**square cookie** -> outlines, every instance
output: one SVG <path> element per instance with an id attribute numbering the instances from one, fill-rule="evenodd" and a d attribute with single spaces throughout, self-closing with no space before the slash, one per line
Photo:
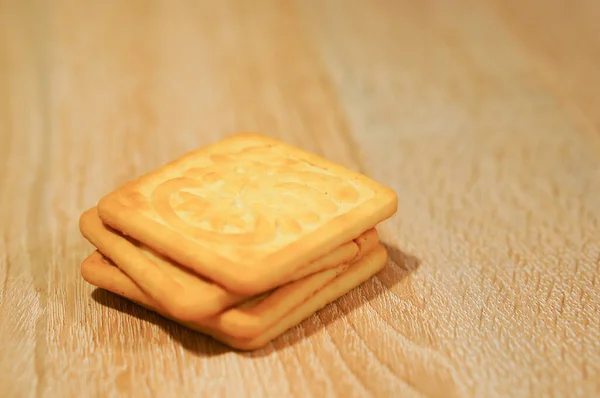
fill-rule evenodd
<path id="1" fill-rule="evenodd" d="M 361 259 L 346 267 L 339 267 L 334 277 L 329 276 L 318 280 L 314 279 L 316 275 L 310 276 L 304 279 L 313 278 L 314 291 L 271 323 L 270 327 L 259 332 L 242 338 L 228 333 L 209 323 L 199 322 L 179 322 L 190 328 L 212 336 L 233 348 L 248 350 L 259 348 L 312 315 L 312 314 L 364 282 L 385 267 L 388 254 L 382 245 L 378 245 Z M 96 250 L 82 264 L 82 274 L 85 280 L 94 285 L 120 295 L 148 309 L 169 318 L 131 279 Z M 260 305 L 269 297 L 259 297 L 251 300 L 240 307 L 252 308 Z M 263 316 L 269 316 L 269 308 L 263 305 Z M 323 273 L 332 273 L 333 270 L 328 270 Z M 298 284 L 298 281 L 290 284 Z"/>
<path id="2" fill-rule="evenodd" d="M 394 214 L 397 209 L 397 195 L 393 190 L 360 174 L 303 150 L 259 134 L 238 134 L 194 151 L 117 189 L 98 202 L 98 214 L 105 223 L 187 268 L 214 281 L 232 292 L 253 295 L 276 287 L 297 269 L 331 252 L 336 248 L 352 240 Z"/>
<path id="3" fill-rule="evenodd" d="M 114 263 L 146 293 L 164 312 L 181 321 L 190 321 L 199 320 L 216 314 L 251 297 L 249 296 L 228 291 L 221 286 L 203 277 L 157 253 L 142 244 L 124 236 L 102 223 L 94 207 L 81 214 L 79 223 L 82 234 L 106 257 Z M 352 261 L 365 252 L 375 247 L 379 242 L 377 230 L 371 229 L 354 240 L 344 244 L 333 251 L 311 263 L 297 269 L 287 282 L 299 279 L 311 274 L 338 266 Z"/>

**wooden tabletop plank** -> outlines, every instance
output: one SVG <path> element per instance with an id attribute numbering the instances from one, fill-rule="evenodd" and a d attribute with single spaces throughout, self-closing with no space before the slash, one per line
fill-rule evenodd
<path id="1" fill-rule="evenodd" d="M 314 1 L 230 0 L 215 2 L 107 1 L 91 3 L 62 1 L 3 1 L 0 23 L 0 388 L 9 397 L 88 396 L 407 396 L 424 397 L 535 396 L 590 396 L 600 393 L 600 200 L 600 142 L 598 48 L 597 2 L 508 2 L 349 0 Z M 94 248 L 81 237 L 77 223 L 80 214 L 113 188 L 184 153 L 240 130 L 263 132 L 326 157 L 392 186 L 399 193 L 399 213 L 379 228 L 391 256 L 387 269 L 259 351 L 240 354 L 103 290 L 97 290 L 82 280 L 78 265 Z"/>
<path id="2" fill-rule="evenodd" d="M 412 279 L 412 302 L 404 300 L 404 313 L 390 315 L 390 300 L 381 305 L 381 312 L 388 315 L 406 338 L 413 347 L 427 346 L 435 349 L 419 361 L 411 361 L 412 372 L 422 372 L 419 382 L 424 385 L 436 379 L 426 371 L 439 356 L 447 361 L 454 377 L 437 383 L 449 391 L 458 386 L 472 386 L 466 390 L 480 397 L 493 391 L 508 395 L 535 392 L 543 395 L 562 390 L 575 377 L 586 379 L 597 371 L 589 359 L 600 353 L 591 341 L 598 339 L 598 297 L 595 284 L 598 265 L 599 170 L 596 150 L 570 113 L 537 73 L 537 65 L 526 48 L 517 43 L 503 19 L 483 8 L 465 9 L 446 2 L 422 3 L 396 2 L 392 11 L 386 2 L 375 2 L 366 10 L 360 2 L 345 2 L 348 17 L 329 25 L 341 4 L 331 5 L 326 12 L 306 6 L 306 11 L 328 65 L 353 126 L 353 135 L 363 153 L 365 171 L 391 183 L 400 195 L 400 208 L 387 234 L 400 248 L 412 252 L 422 263 Z M 406 297 L 406 287 L 391 287 L 390 292 Z M 381 23 L 393 10 L 396 17 L 394 25 Z M 383 146 L 394 152 L 381 156 Z M 497 377 L 486 376 L 493 368 Z"/>

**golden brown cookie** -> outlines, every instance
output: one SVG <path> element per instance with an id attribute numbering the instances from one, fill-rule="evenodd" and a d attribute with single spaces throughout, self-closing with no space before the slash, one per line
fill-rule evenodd
<path id="1" fill-rule="evenodd" d="M 191 271 L 130 238 L 125 237 L 101 222 L 95 207 L 81 214 L 79 225 L 82 234 L 105 256 L 111 260 L 123 271 L 155 302 L 172 317 L 182 321 L 188 320 L 192 321 L 202 319 L 216 314 L 237 303 L 242 301 L 250 296 L 227 291 L 221 286 Z M 348 263 L 380 243 L 376 229 L 371 229 L 355 240 L 344 244 L 328 254 L 296 270 L 294 274 L 282 282 L 282 284 L 302 278 L 308 275 Z"/>
<path id="2" fill-rule="evenodd" d="M 188 327 L 210 335 L 230 346 L 240 349 L 254 349 L 262 346 L 311 315 L 318 310 L 360 284 L 378 272 L 386 265 L 387 253 L 382 244 L 367 253 L 364 257 L 348 266 L 343 266 L 321 272 L 291 283 L 287 287 L 291 285 L 301 286 L 294 289 L 288 289 L 287 294 L 277 294 L 284 286 L 271 293 L 254 298 L 236 308 L 257 308 L 256 314 L 270 319 L 268 328 L 256 329 L 251 333 L 243 333 L 244 337 L 239 337 L 239 333 L 231 334 L 231 330 L 222 329 L 212 321 L 184 322 L 171 317 L 122 271 L 97 251 L 93 252 L 81 265 L 81 272 L 85 280 L 94 285 L 120 295 L 150 310 L 181 323 Z M 280 302 L 288 300 L 288 303 L 282 306 Z M 269 297 L 277 297 L 269 303 Z M 248 325 L 248 330 L 252 329 L 252 325 Z M 241 318 L 243 323 L 247 318 Z M 279 312 L 276 317 L 274 312 Z"/>
<path id="3" fill-rule="evenodd" d="M 216 282 L 232 292 L 251 295 L 269 290 L 279 285 L 302 266 L 328 254 L 393 215 L 397 208 L 397 195 L 393 190 L 360 174 L 317 156 L 279 141 L 257 134 L 238 134 L 190 153 L 117 189 L 100 200 L 98 207 L 99 216 L 106 224 L 187 268 Z"/>

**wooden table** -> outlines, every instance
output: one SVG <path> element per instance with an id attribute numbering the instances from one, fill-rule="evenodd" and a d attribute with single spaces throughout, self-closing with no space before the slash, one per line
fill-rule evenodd
<path id="1" fill-rule="evenodd" d="M 2 397 L 193 396 L 357 396 L 398 397 L 591 396 L 600 394 L 600 5 L 597 1 L 411 1 L 407 0 L 245 1 L 14 1 L 2 1 L 0 21 L 0 385 Z M 260 131 L 325 156 L 393 187 L 400 197 L 399 211 L 379 229 L 390 250 L 390 265 L 376 277 L 257 352 L 240 354 L 85 283 L 79 273 L 80 262 L 93 248 L 78 232 L 78 216 L 111 189 L 188 151 L 240 130 Z"/>

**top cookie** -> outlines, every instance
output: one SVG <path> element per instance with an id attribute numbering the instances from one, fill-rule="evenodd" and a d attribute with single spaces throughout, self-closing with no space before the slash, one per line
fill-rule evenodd
<path id="1" fill-rule="evenodd" d="M 362 175 L 295 147 L 259 134 L 238 134 L 194 151 L 123 186 L 101 199 L 98 205 L 98 214 L 106 224 L 140 241 L 156 251 L 236 292 L 254 294 L 271 289 L 301 266 L 328 253 L 393 215 L 397 208 L 397 195 L 393 190 Z"/>

